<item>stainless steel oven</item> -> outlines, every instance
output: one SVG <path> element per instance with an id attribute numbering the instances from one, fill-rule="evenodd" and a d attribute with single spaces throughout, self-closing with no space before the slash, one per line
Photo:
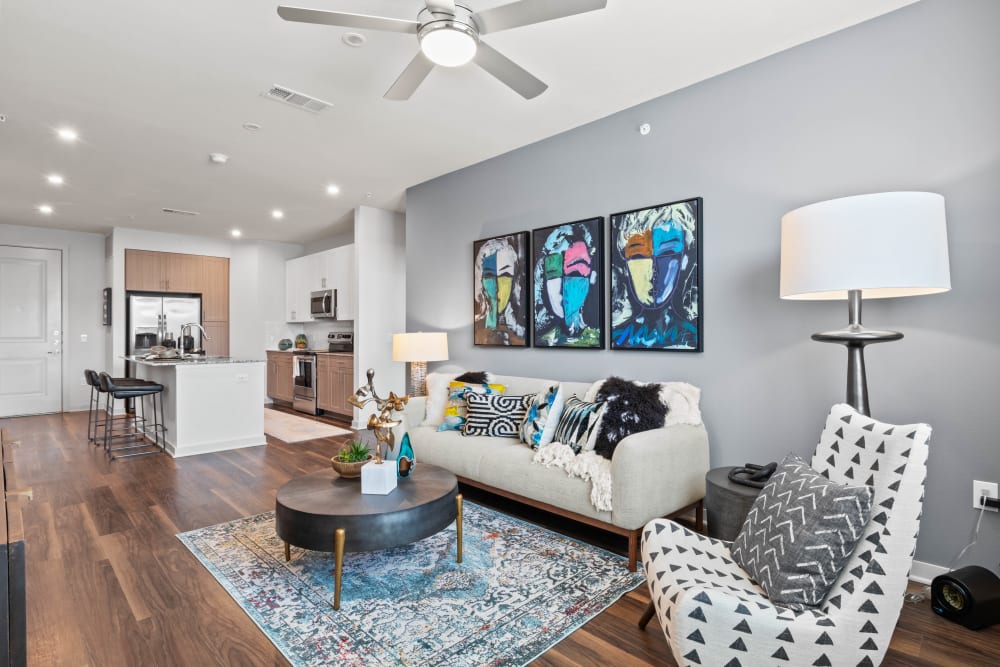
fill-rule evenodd
<path id="1" fill-rule="evenodd" d="M 298 411 L 315 415 L 320 414 L 317 404 L 317 355 L 312 352 L 297 352 L 294 355 L 293 371 L 294 377 L 293 408 Z"/>

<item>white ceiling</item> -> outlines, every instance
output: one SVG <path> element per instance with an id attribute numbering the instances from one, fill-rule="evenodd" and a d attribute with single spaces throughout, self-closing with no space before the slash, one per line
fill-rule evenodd
<path id="1" fill-rule="evenodd" d="M 391 102 L 381 97 L 419 48 L 414 36 L 366 31 L 364 48 L 349 48 L 340 39 L 347 29 L 285 22 L 276 15 L 276 0 L 175 0 L 167 3 L 126 0 L 0 0 L 0 113 L 9 117 L 0 126 L 0 222 L 102 232 L 120 226 L 224 238 L 237 226 L 245 238 L 305 242 L 346 231 L 352 208 L 363 204 L 403 211 L 405 188 L 605 116 L 815 38 L 912 3 L 905 0 L 609 0 L 607 9 L 490 35 L 483 39 L 550 85 L 540 97 L 527 102 L 479 68 L 436 69 L 408 102 Z M 288 0 L 286 4 L 415 19 L 422 0 Z M 335 104 L 317 115 L 262 98 L 272 84 L 280 84 Z M 78 129 L 81 140 L 70 146 L 55 138 L 53 129 L 65 124 Z M 209 152 L 225 152 L 232 158 L 225 167 L 209 164 Z M 197 218 L 163 214 L 162 207 L 199 211 Z M 44 181 L 51 171 L 65 175 L 66 184 L 57 189 Z M 506 3 L 499 0 L 467 0 L 473 10 Z M 54 205 L 54 215 L 42 216 L 35 208 L 43 202 Z M 328 182 L 342 187 L 338 198 L 324 194 Z M 281 222 L 269 217 L 273 207 L 286 211 Z M 245 121 L 262 125 L 256 133 L 242 129 Z"/>

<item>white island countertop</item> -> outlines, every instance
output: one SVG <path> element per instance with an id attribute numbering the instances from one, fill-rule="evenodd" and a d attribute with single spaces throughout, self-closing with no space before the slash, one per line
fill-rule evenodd
<path id="1" fill-rule="evenodd" d="M 265 363 L 265 360 L 248 360 L 230 357 L 193 355 L 182 358 L 165 358 L 147 359 L 143 357 L 135 356 L 125 356 L 124 359 L 129 362 L 151 366 L 205 365 L 230 364 L 244 364 Z"/>
<path id="2" fill-rule="evenodd" d="M 267 444 L 264 434 L 264 403 L 266 392 L 266 361 L 223 357 L 192 356 L 183 358 L 149 360 L 127 355 L 124 359 L 133 364 L 134 376 L 163 384 L 161 422 L 165 427 L 165 450 L 173 456 L 178 457 Z"/>

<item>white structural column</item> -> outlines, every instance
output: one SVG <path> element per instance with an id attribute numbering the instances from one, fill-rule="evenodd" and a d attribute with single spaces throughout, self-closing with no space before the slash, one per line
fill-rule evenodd
<path id="1" fill-rule="evenodd" d="M 261 397 L 266 392 L 266 363 L 262 361 L 239 362 L 227 360 L 222 362 L 182 362 L 171 364 L 144 362 L 135 362 L 138 377 L 155 381 L 164 385 L 161 422 L 166 428 L 166 451 L 174 457 L 178 457 L 266 444 L 264 433 L 264 415 Z M 147 418 L 151 416 L 147 402 Z"/>

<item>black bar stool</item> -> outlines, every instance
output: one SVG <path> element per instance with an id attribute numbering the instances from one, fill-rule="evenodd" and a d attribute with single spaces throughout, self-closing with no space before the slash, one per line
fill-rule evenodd
<path id="1" fill-rule="evenodd" d="M 162 397 L 163 385 L 151 381 L 143 380 L 141 385 L 130 382 L 121 382 L 121 378 L 113 378 L 102 372 L 99 376 L 99 384 L 101 391 L 106 393 L 106 413 L 103 443 L 106 454 L 112 459 L 155 453 L 164 451 L 160 439 L 165 430 L 158 417 L 162 414 Z M 136 412 L 131 420 L 124 420 L 117 428 L 113 418 L 114 400 L 136 398 Z M 151 396 L 153 418 L 151 422 L 145 417 L 145 403 L 142 399 L 147 396 Z M 157 411 L 156 397 L 160 396 L 159 414 Z"/>
<path id="2" fill-rule="evenodd" d="M 98 428 L 104 426 L 105 422 L 100 417 L 100 402 L 102 391 L 99 379 L 99 375 L 95 370 L 85 369 L 84 374 L 86 383 L 91 387 L 91 391 L 88 418 L 88 440 L 98 446 Z M 149 381 L 136 378 L 112 378 L 115 384 L 133 384 L 140 385 Z M 105 419 L 110 418 L 105 413 Z M 101 438 L 103 443 L 103 434 Z"/>

